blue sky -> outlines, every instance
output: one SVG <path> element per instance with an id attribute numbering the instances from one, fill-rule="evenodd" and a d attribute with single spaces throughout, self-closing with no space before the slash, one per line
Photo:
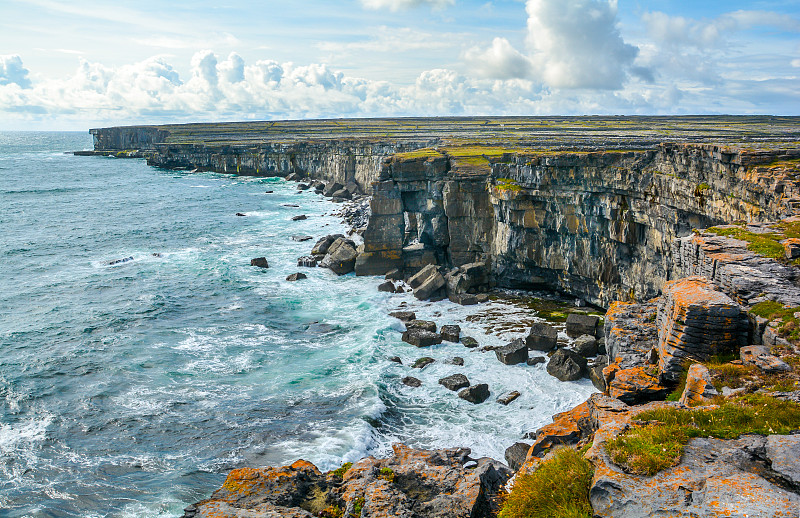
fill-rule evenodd
<path id="1" fill-rule="evenodd" d="M 387 0 L 211 1 L 3 0 L 0 4 L 0 129 L 84 129 L 91 126 L 143 123 L 331 117 L 499 114 L 533 115 L 606 114 L 759 113 L 800 115 L 800 1 L 550 0 Z"/>

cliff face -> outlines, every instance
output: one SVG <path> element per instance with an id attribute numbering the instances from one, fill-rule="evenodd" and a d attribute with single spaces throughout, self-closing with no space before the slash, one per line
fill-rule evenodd
<path id="1" fill-rule="evenodd" d="M 552 144 L 556 136 L 548 120 L 520 119 L 512 121 L 415 119 L 401 120 L 323 121 L 113 128 L 94 130 L 96 153 L 137 150 L 132 156 L 146 156 L 149 165 L 261 176 L 298 176 L 344 184 L 355 182 L 363 192 L 373 195 L 371 217 L 356 270 L 360 274 L 380 274 L 397 267 L 411 273 L 432 262 L 449 268 L 477 262 L 489 265 L 494 284 L 506 287 L 550 287 L 569 293 L 606 308 L 613 300 L 647 299 L 659 293 L 664 282 L 685 269 L 675 264 L 673 242 L 697 229 L 735 221 L 761 222 L 792 216 L 800 205 L 800 188 L 797 176 L 800 150 L 786 139 L 798 131 L 792 124 L 781 130 L 787 143 L 770 142 L 769 127 L 756 118 L 735 121 L 752 125 L 748 131 L 762 140 L 755 144 L 741 143 L 727 148 L 709 143 L 645 145 L 650 129 L 592 119 L 558 122 L 573 125 L 570 138 L 589 151 L 570 151 Z M 507 138 L 495 132 L 512 122 L 519 124 Z M 680 138 L 709 141 L 714 135 L 692 136 L 683 128 Z M 610 141 L 615 132 L 629 133 L 627 142 Z M 498 146 L 520 142 L 524 130 L 527 144 L 509 149 Z M 574 129 L 582 124 L 597 125 L 592 129 Z"/>
<path id="2" fill-rule="evenodd" d="M 657 295 L 673 271 L 673 242 L 697 229 L 734 221 L 770 221 L 793 214 L 800 191 L 797 182 L 787 175 L 758 164 L 774 164 L 787 157 L 786 152 L 749 152 L 706 145 L 660 145 L 656 150 L 634 151 L 507 153 L 493 157 L 476 153 L 486 164 L 481 168 L 446 151 L 420 156 L 420 152 L 397 156 L 383 166 L 382 181 L 376 188 L 374 202 L 383 232 L 379 233 L 370 228 L 365 235 L 366 251 L 408 255 L 408 244 L 419 241 L 435 255 L 441 265 L 456 266 L 474 262 L 488 262 L 499 285 L 509 287 L 550 286 L 605 307 L 615 300 L 646 299 Z M 387 215 L 385 199 L 400 200 Z M 394 225 L 402 227 L 387 235 L 385 228 Z"/>

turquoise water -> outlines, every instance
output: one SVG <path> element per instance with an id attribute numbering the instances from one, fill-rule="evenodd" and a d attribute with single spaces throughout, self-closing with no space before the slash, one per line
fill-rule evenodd
<path id="1" fill-rule="evenodd" d="M 339 207 L 311 192 L 297 194 L 294 185 L 281 180 L 159 170 L 137 160 L 73 156 L 64 152 L 92 147 L 89 135 L 79 133 L 0 133 L 0 462 L 0 516 L 180 516 L 185 505 L 208 496 L 235 466 L 284 464 L 302 456 L 326 470 L 368 454 L 385 455 L 394 440 L 425 447 L 469 446 L 476 454 L 502 458 L 504 448 L 593 392 L 591 383 L 559 384 L 540 367 L 501 366 L 492 353 L 470 351 L 457 344 L 444 344 L 422 352 L 400 340 L 401 325 L 387 313 L 404 306 L 441 324 L 457 323 L 486 346 L 504 343 L 517 335 L 495 332 L 487 308 L 510 319 L 530 319 L 529 311 L 499 300 L 481 308 L 416 302 L 410 295 L 378 293 L 378 278 L 338 277 L 326 269 L 298 269 L 295 258 L 307 254 L 314 242 L 293 242 L 291 235 L 321 236 L 347 230 L 332 212 Z M 474 382 L 489 382 L 493 397 L 486 404 L 473 406 L 437 384 L 438 378 L 461 371 Z M 520 390 L 524 396 L 507 408 L 493 402 L 494 397 L 508 390 Z M 408 364 L 423 354 L 440 360 L 423 371 L 409 369 Z M 411 389 L 398 381 L 408 374 L 424 380 L 423 388 Z M 251 257 L 267 256 L 270 269 L 249 267 Z M 288 274 L 303 270 L 309 279 L 294 283 L 284 281 Z M 464 368 L 443 362 L 456 354 L 465 358 Z M 306 221 L 290 221 L 298 213 L 310 216 Z M 398 354 L 406 366 L 386 360 Z M 134 260 L 114 265 L 108 262 L 129 257 Z"/>

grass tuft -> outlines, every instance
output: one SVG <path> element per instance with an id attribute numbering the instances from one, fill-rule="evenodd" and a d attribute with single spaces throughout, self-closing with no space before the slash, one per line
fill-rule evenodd
<path id="1" fill-rule="evenodd" d="M 800 404 L 788 401 L 782 401 L 762 394 L 752 394 L 726 402 L 716 408 L 691 410 L 669 407 L 643 412 L 636 417 L 641 420 L 654 422 L 632 428 L 606 443 L 606 449 L 613 462 L 629 472 L 641 475 L 651 476 L 678 463 L 684 446 L 690 439 L 698 437 L 711 437 L 721 439 L 733 439 L 745 434 L 787 434 L 800 428 Z"/>
<path id="2" fill-rule="evenodd" d="M 332 475 L 337 478 L 342 479 L 347 472 L 349 471 L 353 464 L 352 462 L 346 462 L 341 467 L 331 471 Z"/>
<path id="3" fill-rule="evenodd" d="M 588 497 L 593 471 L 591 463 L 584 458 L 581 453 L 570 448 L 564 448 L 557 451 L 552 458 L 543 462 L 533 474 L 517 475 L 512 491 L 504 499 L 498 518 L 590 518 L 593 513 Z"/>

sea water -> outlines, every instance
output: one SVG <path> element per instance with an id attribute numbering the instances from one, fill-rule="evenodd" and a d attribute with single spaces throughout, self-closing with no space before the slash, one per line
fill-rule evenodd
<path id="1" fill-rule="evenodd" d="M 501 345 L 521 335 L 521 331 L 499 331 L 498 320 L 526 322 L 536 318 L 527 307 L 502 300 L 472 307 L 417 301 L 410 295 L 377 292 L 378 277 L 338 276 L 323 268 L 297 268 L 296 257 L 308 254 L 317 237 L 349 230 L 333 213 L 338 205 L 281 179 L 159 170 L 140 160 L 72 156 L 68 151 L 92 148 L 88 133 L 0 133 L 0 516 L 152 517 L 180 516 L 185 506 L 208 496 L 234 467 L 284 464 L 303 457 L 324 470 L 370 455 L 388 455 L 393 441 L 426 448 L 466 446 L 476 455 L 502 459 L 505 448 L 594 392 L 590 382 L 560 383 L 540 366 L 502 366 L 493 354 L 449 343 L 422 350 L 401 341 L 402 324 L 388 313 L 403 308 L 440 324 L 458 324 L 483 345 Z M 483 404 L 473 406 L 438 384 L 438 378 L 461 372 L 473 383 L 488 383 L 493 396 Z M 512 389 L 523 395 L 507 407 L 493 400 Z M 438 361 L 422 370 L 409 367 L 421 355 Z M 409 374 L 423 380 L 420 388 L 405 387 L 400 380 Z M 269 269 L 250 267 L 250 258 L 266 256 Z M 286 276 L 301 270 L 309 278 L 287 283 Z M 465 358 L 463 368 L 446 362 L 456 356 Z M 300 234 L 314 237 L 308 242 L 292 240 Z M 399 355 L 402 365 L 387 359 Z M 291 221 L 302 213 L 309 219 Z"/>

